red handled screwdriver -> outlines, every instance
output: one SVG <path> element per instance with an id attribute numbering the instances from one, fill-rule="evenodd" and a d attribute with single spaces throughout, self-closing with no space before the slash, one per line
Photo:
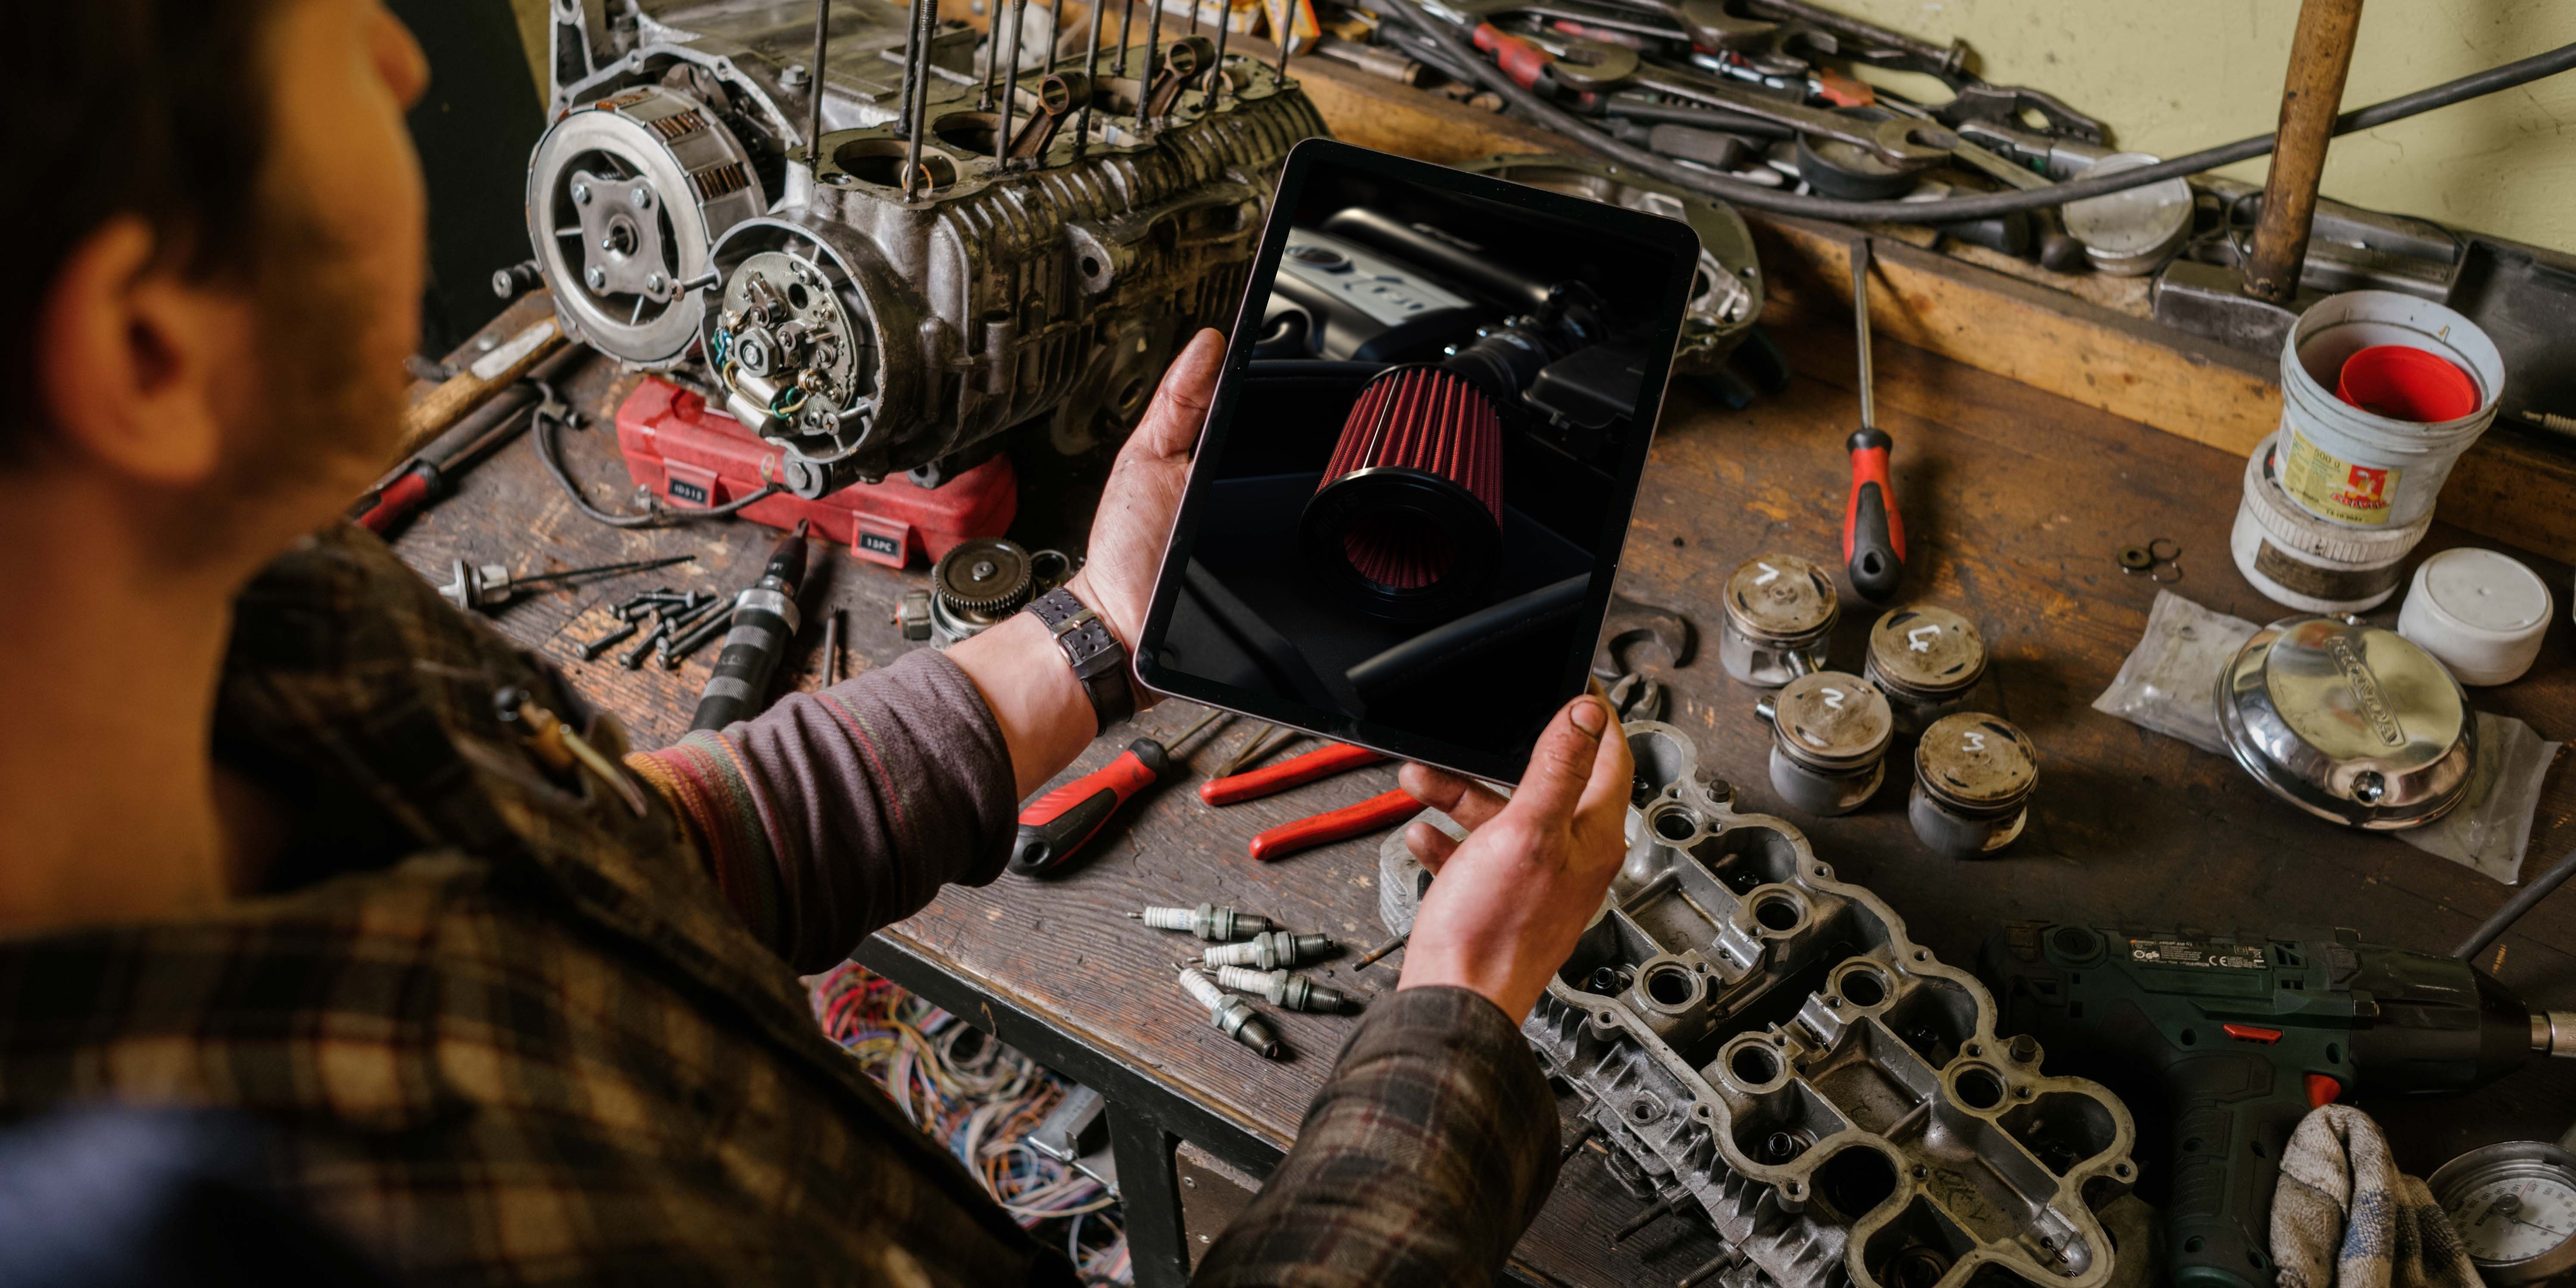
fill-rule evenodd
<path id="1" fill-rule="evenodd" d="M 1059 866 L 1089 841 L 1123 804 L 1168 772 L 1178 749 L 1225 713 L 1213 710 L 1167 745 L 1151 737 L 1140 737 L 1105 766 L 1042 795 L 1019 813 L 1017 838 L 1007 870 L 1023 875 L 1041 875 Z"/>
<path id="2" fill-rule="evenodd" d="M 1851 484 L 1843 530 L 1843 546 L 1849 578 L 1862 598 L 1883 604 L 1894 596 L 1903 572 L 1904 548 L 1902 525 L 1893 494 L 1890 467 L 1893 438 L 1875 426 L 1867 281 L 1871 260 L 1870 240 L 1862 237 L 1852 251 L 1852 275 L 1857 343 L 1860 428 L 1846 440 L 1851 462 Z"/>

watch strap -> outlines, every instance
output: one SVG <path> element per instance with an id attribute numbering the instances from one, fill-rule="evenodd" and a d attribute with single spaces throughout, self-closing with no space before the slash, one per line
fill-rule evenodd
<path id="1" fill-rule="evenodd" d="M 1100 733 L 1128 719 L 1135 711 L 1134 692 L 1130 680 L 1129 653 L 1096 612 L 1067 589 L 1060 587 L 1034 600 L 1023 610 L 1037 617 L 1051 632 L 1094 708 Z"/>

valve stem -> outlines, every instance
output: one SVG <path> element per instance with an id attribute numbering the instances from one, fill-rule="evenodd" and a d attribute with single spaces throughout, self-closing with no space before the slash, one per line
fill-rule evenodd
<path id="1" fill-rule="evenodd" d="M 1213 946 L 1202 954 L 1202 964 L 1207 967 L 1250 966 L 1263 970 L 1291 967 L 1321 959 L 1334 951 L 1335 945 L 1329 937 L 1319 934 L 1300 935 L 1281 930 L 1257 935 L 1248 941 Z"/>
<path id="2" fill-rule="evenodd" d="M 1287 971 L 1261 971 L 1238 966 L 1219 966 L 1215 973 L 1216 982 L 1224 988 L 1265 997 L 1272 1004 L 1294 1011 L 1343 1014 L 1355 1014 L 1363 1009 L 1364 1003 L 1340 991 Z"/>
<path id="3" fill-rule="evenodd" d="M 1609 1246 L 1615 1248 L 1628 1239 L 1664 1217 L 1678 1210 L 1689 1197 L 1688 1190 L 1677 1190 L 1673 1194 L 1660 1199 L 1632 1219 L 1609 1238 Z"/>
<path id="4" fill-rule="evenodd" d="M 1274 1029 L 1243 999 L 1226 993 L 1199 970 L 1185 967 L 1179 973 L 1179 981 L 1184 992 L 1207 1010 L 1210 1024 L 1238 1042 L 1254 1050 L 1267 1059 L 1278 1060 L 1285 1058 L 1286 1051 Z"/>
<path id="5" fill-rule="evenodd" d="M 1218 906 L 1203 902 L 1195 908 L 1148 906 L 1140 912 L 1125 913 L 1128 918 L 1142 920 L 1148 927 L 1189 933 L 1212 942 L 1227 942 L 1272 931 L 1276 927 L 1267 917 L 1240 913 L 1231 905 Z"/>

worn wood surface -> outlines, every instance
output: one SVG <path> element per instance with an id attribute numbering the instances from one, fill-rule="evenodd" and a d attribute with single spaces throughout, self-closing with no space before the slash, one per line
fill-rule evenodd
<path id="1" fill-rule="evenodd" d="M 1980 621 L 1996 654 L 1988 701 L 2034 737 L 2044 766 L 2029 833 L 2001 859 L 1963 865 L 1930 858 L 1905 823 L 1901 773 L 1863 813 L 1829 820 L 1787 814 L 1840 873 L 1883 894 L 1929 947 L 1961 963 L 1989 931 L 2014 918 L 2094 918 L 2219 928 L 2335 923 L 2402 946 L 2444 949 L 2505 897 L 2503 886 L 2394 840 L 2333 828 L 2275 802 L 2227 761 L 2088 709 L 2138 635 L 2157 587 L 2115 565 L 2117 547 L 2164 536 L 2183 546 L 2181 595 L 2257 621 L 2281 615 L 2237 576 L 2225 553 L 2240 458 L 1892 341 L 1878 347 L 1880 417 L 1897 441 L 1895 476 L 1909 539 L 1908 597 L 1954 607 Z M 891 933 L 988 991 L 1049 1015 L 1275 1145 L 1286 1145 L 1351 1021 L 1288 1013 L 1276 1017 L 1296 1059 L 1269 1065 L 1212 1030 L 1172 984 L 1170 963 L 1199 941 L 1144 929 L 1120 914 L 1148 903 L 1230 902 L 1360 946 L 1377 941 L 1374 837 L 1255 866 L 1242 847 L 1261 828 L 1384 791 L 1393 774 L 1378 767 L 1222 811 L 1201 806 L 1186 778 L 1139 802 L 1064 877 L 953 890 Z M 1780 548 L 1834 563 L 1847 467 L 1840 443 L 1855 418 L 1849 338 L 1840 323 L 1810 329 L 1791 322 L 1780 334 L 1799 374 L 1784 395 L 1731 414 L 1684 386 L 1674 390 L 1645 479 L 1620 589 L 1714 627 L 1723 576 L 1754 552 Z M 664 553 L 696 553 L 699 562 L 604 586 L 540 595 L 499 612 L 501 630 L 552 658 L 647 747 L 676 738 L 687 721 L 715 650 L 670 673 L 576 660 L 578 642 L 606 629 L 606 605 L 649 583 L 729 591 L 753 577 L 773 533 L 731 522 L 639 533 L 612 531 L 574 513 L 523 441 L 504 450 L 397 538 L 412 565 L 443 580 L 452 558 L 505 563 L 522 573 Z M 1576 1159 L 1518 1254 L 1523 1271 L 1543 1280 L 1590 1285 L 1679 1277 L 1714 1245 L 1670 1221 L 1611 1256 L 1600 1240 L 1637 1207 L 1588 1156 Z M 2576 1065 L 2529 1067 L 2479 1097 L 2376 1107 L 2419 1174 L 2470 1143 L 2558 1133 L 2576 1100 Z M 1681 725 L 1750 809 L 1777 811 L 1752 700 L 1707 657 L 1671 678 Z M 843 551 L 820 556 L 807 619 L 842 609 L 850 670 L 888 663 L 907 648 L 887 621 L 899 596 L 926 575 L 860 563 Z M 1016 460 L 1028 495 L 1013 535 L 1037 545 L 1077 543 L 1104 462 L 1055 458 L 1031 447 Z M 2500 975 L 2527 998 L 2576 1003 L 2576 894 L 2538 908 L 2506 941 Z M 597 423 L 563 438 L 572 468 L 602 505 L 628 502 L 607 414 L 632 381 L 596 363 L 566 382 Z M 2563 613 L 2532 676 L 2474 699 L 2562 738 L 2576 729 L 2576 665 Z M 2539 865 L 2576 842 L 2576 793 L 2562 767 L 2551 774 L 2528 862 Z M 1137 733 L 1176 734 L 1196 711 L 1168 703 L 1091 748 L 1076 770 L 1095 768 Z M 1368 993 L 1392 986 L 1402 956 L 1362 974 L 1328 964 L 1320 977 Z M 1834 658 L 1855 669 L 1870 613 L 1854 606 L 1834 644 Z M 814 684 L 819 625 L 809 626 L 781 683 Z M 1213 767 L 1244 733 L 1238 722 L 1191 746 L 1192 765 Z M 2438 525 L 2424 552 L 2461 542 L 2462 532 Z M 2554 587 L 2569 585 L 2566 566 L 2535 562 Z"/>

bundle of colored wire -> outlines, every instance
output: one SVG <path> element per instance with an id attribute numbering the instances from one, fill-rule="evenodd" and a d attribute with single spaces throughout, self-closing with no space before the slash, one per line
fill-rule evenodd
<path id="1" fill-rule="evenodd" d="M 912 1122 L 949 1150 L 1023 1227 L 1044 1235 L 1049 1222 L 1063 1222 L 1066 1251 L 1088 1284 L 1132 1283 L 1132 1269 L 1116 1199 L 1096 1180 L 1031 1148 L 1026 1139 L 1066 1093 L 1061 1077 L 855 963 L 806 980 L 815 1014 L 825 1034 L 852 1054 Z"/>

